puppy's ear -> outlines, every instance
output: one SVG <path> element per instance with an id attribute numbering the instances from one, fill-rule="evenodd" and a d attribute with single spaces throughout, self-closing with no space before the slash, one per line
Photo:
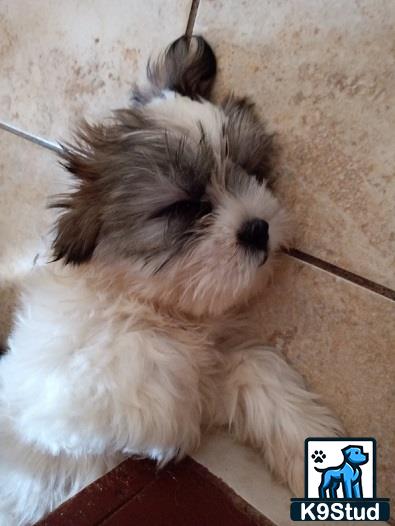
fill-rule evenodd
<path id="1" fill-rule="evenodd" d="M 53 246 L 54 261 L 63 259 L 65 264 L 80 264 L 89 260 L 92 256 L 97 244 L 97 240 L 100 230 L 100 210 L 94 196 L 89 194 L 85 189 L 80 189 L 71 198 L 59 202 L 53 206 L 66 208 L 66 211 L 59 217 L 56 227 L 56 235 Z"/>
<path id="2" fill-rule="evenodd" d="M 50 207 L 64 209 L 57 222 L 55 228 L 56 235 L 52 247 L 55 261 L 63 259 L 65 264 L 80 264 L 89 260 L 94 252 L 101 227 L 101 201 L 97 183 L 98 175 L 95 171 L 95 165 L 88 151 L 84 152 L 81 147 L 75 148 L 64 147 L 62 158 L 62 165 L 74 175 L 77 181 L 77 189 L 72 193 L 60 196 Z"/>
<path id="3" fill-rule="evenodd" d="M 217 68 L 216 63 L 216 58 L 212 49 L 203 37 L 199 36 L 193 36 L 189 42 L 186 36 L 182 36 L 171 44 L 162 56 L 154 63 L 149 62 L 147 66 L 147 75 L 152 85 L 161 90 L 166 89 L 177 91 L 179 93 L 194 99 L 201 97 L 208 98 L 215 78 Z"/>
<path id="4" fill-rule="evenodd" d="M 240 98 L 230 95 L 224 101 L 222 105 L 224 112 L 228 118 L 227 122 L 224 128 L 225 154 L 231 158 L 235 163 L 239 165 L 249 174 L 255 176 L 261 184 L 264 180 L 269 186 L 273 186 L 274 180 L 274 162 L 278 152 L 275 147 L 273 141 L 273 134 L 267 133 L 265 126 L 259 117 L 252 102 L 247 98 Z"/>

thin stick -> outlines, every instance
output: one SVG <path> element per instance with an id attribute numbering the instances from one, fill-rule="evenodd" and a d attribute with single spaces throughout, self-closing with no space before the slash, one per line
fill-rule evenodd
<path id="1" fill-rule="evenodd" d="M 0 121 L 0 128 L 26 140 L 50 150 L 58 153 L 64 151 L 61 145 L 55 142 L 50 141 L 36 136 L 20 129 L 10 124 Z"/>
<path id="2" fill-rule="evenodd" d="M 189 16 L 185 32 L 185 35 L 187 39 L 187 44 L 189 49 L 189 47 L 190 41 L 192 36 L 195 22 L 199 5 L 199 0 L 192 0 L 191 5 Z"/>

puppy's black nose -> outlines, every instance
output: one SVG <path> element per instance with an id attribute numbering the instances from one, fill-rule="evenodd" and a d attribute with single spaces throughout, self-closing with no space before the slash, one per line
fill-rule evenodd
<path id="1" fill-rule="evenodd" d="M 269 224 L 265 220 L 259 219 L 254 219 L 248 221 L 242 226 L 237 235 L 238 240 L 240 244 L 246 248 L 259 251 L 266 251 L 268 243 L 269 235 Z"/>

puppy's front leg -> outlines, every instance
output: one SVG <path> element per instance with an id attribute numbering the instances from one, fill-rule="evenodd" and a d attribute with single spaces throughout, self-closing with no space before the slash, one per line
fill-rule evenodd
<path id="1" fill-rule="evenodd" d="M 328 409 L 317 402 L 318 397 L 306 390 L 302 379 L 277 352 L 263 347 L 256 346 L 245 349 L 236 349 L 225 356 L 226 372 L 224 382 L 223 401 L 226 406 L 227 423 L 238 439 L 251 444 L 262 452 L 269 467 L 281 482 L 286 482 L 296 496 L 303 496 L 304 478 L 304 439 L 310 436 L 329 436 L 338 435 L 342 430 L 341 426 Z"/>

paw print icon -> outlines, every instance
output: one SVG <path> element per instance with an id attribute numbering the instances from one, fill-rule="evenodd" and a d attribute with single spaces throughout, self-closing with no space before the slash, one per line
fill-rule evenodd
<path id="1" fill-rule="evenodd" d="M 314 461 L 314 463 L 323 463 L 323 461 L 326 457 L 326 454 L 321 450 L 316 450 L 311 456 Z"/>

